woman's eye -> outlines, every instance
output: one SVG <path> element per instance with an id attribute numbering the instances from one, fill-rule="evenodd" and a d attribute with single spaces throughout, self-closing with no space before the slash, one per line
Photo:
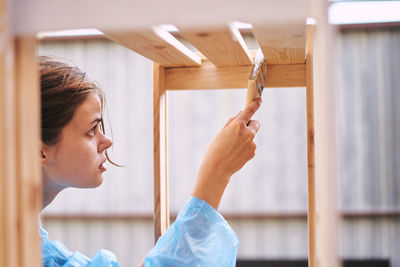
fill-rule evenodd
<path id="1" fill-rule="evenodd" d="M 97 124 L 90 130 L 89 134 L 94 135 L 97 127 L 98 125 Z"/>

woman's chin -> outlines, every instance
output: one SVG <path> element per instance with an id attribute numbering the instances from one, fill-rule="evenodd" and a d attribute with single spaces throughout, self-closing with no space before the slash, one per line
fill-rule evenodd
<path id="1" fill-rule="evenodd" d="M 103 182 L 103 177 L 101 174 L 99 178 L 98 176 L 98 178 L 92 187 L 93 188 L 99 187 Z"/>

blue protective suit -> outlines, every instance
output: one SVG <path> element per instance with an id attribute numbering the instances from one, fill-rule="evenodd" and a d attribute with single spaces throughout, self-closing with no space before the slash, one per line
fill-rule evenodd
<path id="1" fill-rule="evenodd" d="M 176 267 L 189 266 L 200 266 L 204 267 L 208 266 L 231 267 L 235 267 L 237 251 L 239 243 L 236 235 L 224 218 L 212 207 L 207 202 L 195 197 L 191 197 L 180 211 L 175 222 L 170 226 L 164 235 L 160 237 L 154 248 L 147 254 L 144 263 L 145 267 L 154 266 L 172 266 Z M 71 253 L 63 244 L 57 241 L 49 241 L 47 232 L 40 227 L 40 233 L 42 241 L 42 258 L 44 266 L 49 267 L 56 267 L 60 266 L 67 267 L 76 267 L 80 266 L 95 267 L 120 267 L 114 254 L 107 250 L 102 249 L 91 259 L 78 252 Z"/>

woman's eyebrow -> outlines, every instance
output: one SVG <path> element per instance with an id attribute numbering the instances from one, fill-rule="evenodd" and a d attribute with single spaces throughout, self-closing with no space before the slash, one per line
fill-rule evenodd
<path id="1" fill-rule="evenodd" d="M 102 121 L 102 117 L 99 117 L 95 119 L 90 123 L 92 124 L 96 122 L 101 122 Z"/>

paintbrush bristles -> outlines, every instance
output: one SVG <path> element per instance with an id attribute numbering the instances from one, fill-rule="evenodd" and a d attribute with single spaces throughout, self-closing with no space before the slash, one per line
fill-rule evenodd
<path id="1" fill-rule="evenodd" d="M 256 55 L 254 59 L 254 64 L 257 65 L 255 64 L 260 64 L 265 60 L 264 57 L 264 56 L 261 49 L 259 48 Z"/>

